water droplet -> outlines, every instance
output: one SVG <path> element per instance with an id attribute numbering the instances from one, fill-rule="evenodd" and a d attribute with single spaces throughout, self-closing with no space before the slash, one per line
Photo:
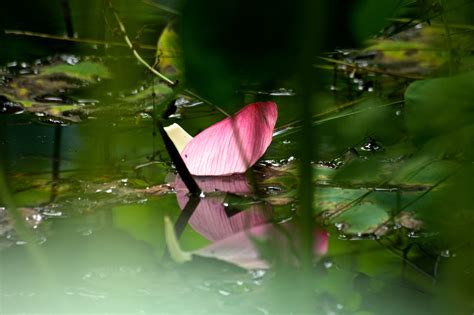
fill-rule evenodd
<path id="1" fill-rule="evenodd" d="M 10 68 L 15 67 L 19 64 L 15 61 L 13 61 L 8 63 L 7 62 L 6 67 Z"/>
<path id="2" fill-rule="evenodd" d="M 2 95 L 0 95 L 0 114 L 18 114 L 24 111 L 23 107 L 20 103 L 12 102 Z"/>
<path id="3" fill-rule="evenodd" d="M 253 279 L 255 280 L 260 279 L 265 276 L 266 272 L 266 270 L 262 269 L 257 269 L 249 271 L 249 272 L 252 278 Z"/>
<path id="4" fill-rule="evenodd" d="M 81 99 L 77 100 L 77 102 L 79 105 L 89 105 L 93 106 L 97 104 L 98 102 L 99 104 L 99 101 L 94 99 Z"/>
<path id="5" fill-rule="evenodd" d="M 270 91 L 269 95 L 274 96 L 293 96 L 295 95 L 294 91 L 290 89 L 280 88 L 272 91 Z"/>
<path id="6" fill-rule="evenodd" d="M 447 258 L 451 257 L 451 254 L 449 249 L 448 249 L 441 251 L 440 255 L 443 257 Z"/>
<path id="7" fill-rule="evenodd" d="M 340 231 L 343 229 L 344 229 L 345 225 L 344 223 L 336 223 L 334 224 L 336 228 Z"/>
<path id="8" fill-rule="evenodd" d="M 67 61 L 65 62 L 71 65 L 74 65 L 78 63 L 80 60 L 81 59 L 75 56 L 67 56 L 65 61 Z"/>
<path id="9" fill-rule="evenodd" d="M 326 269 L 328 269 L 332 267 L 333 266 L 333 262 L 329 260 L 326 261 L 325 260 L 323 264 Z"/>
<path id="10" fill-rule="evenodd" d="M 93 232 L 92 229 L 87 229 L 81 232 L 82 237 L 83 236 L 88 236 L 92 235 Z"/>
<path id="11" fill-rule="evenodd" d="M 360 148 L 361 150 L 366 151 L 375 152 L 381 149 L 381 147 L 374 139 L 370 138 L 369 138 L 367 142 L 363 144 Z"/>
<path id="12" fill-rule="evenodd" d="M 38 102 L 50 103 L 67 104 L 73 104 L 74 102 L 73 100 L 63 95 L 42 95 L 34 97 L 34 100 Z"/>
<path id="13" fill-rule="evenodd" d="M 231 293 L 227 291 L 220 289 L 218 291 L 221 295 L 225 296 L 229 296 Z"/>
<path id="14" fill-rule="evenodd" d="M 199 196 L 201 198 L 205 198 L 206 196 L 204 192 L 202 190 Z"/>

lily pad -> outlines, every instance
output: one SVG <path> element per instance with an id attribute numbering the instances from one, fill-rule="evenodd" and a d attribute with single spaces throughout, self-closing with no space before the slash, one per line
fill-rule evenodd
<path id="1" fill-rule="evenodd" d="M 89 106 L 65 95 L 64 91 L 78 88 L 95 83 L 100 79 L 106 79 L 111 77 L 109 70 L 102 63 L 89 61 L 85 61 L 72 65 L 61 63 L 54 63 L 50 65 L 38 68 L 38 74 L 25 75 L 13 77 L 8 83 L 0 87 L 0 113 L 9 113 L 26 112 L 33 113 L 41 117 L 52 117 L 59 123 L 80 121 L 89 111 Z"/>
<path id="2" fill-rule="evenodd" d="M 84 61 L 74 65 L 66 64 L 59 64 L 46 67 L 41 70 L 40 74 L 46 75 L 51 74 L 58 74 L 65 75 L 69 77 L 84 81 L 93 82 L 98 78 L 111 78 L 111 74 L 106 66 L 101 63 L 88 61 Z"/>

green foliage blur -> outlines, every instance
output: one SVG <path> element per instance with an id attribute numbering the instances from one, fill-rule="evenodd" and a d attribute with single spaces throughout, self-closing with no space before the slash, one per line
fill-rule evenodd
<path id="1" fill-rule="evenodd" d="M 57 310 L 67 310 L 69 301 L 77 308 L 92 295 L 99 296 L 87 311 L 135 311 L 137 295 L 142 312 L 183 312 L 183 300 L 194 309 L 205 303 L 205 313 L 238 312 L 344 314 L 449 314 L 474 312 L 473 182 L 474 174 L 474 0 L 399 0 L 273 1 L 79 0 L 33 1 L 1 1 L 0 14 L 1 69 L 0 102 L 23 108 L 18 114 L 0 113 L 0 209 L 16 207 L 26 213 L 40 209 L 53 214 L 39 229 L 47 240 L 42 248 L 56 278 L 43 288 L 41 274 L 24 250 L 8 241 L 2 254 L 2 284 L 17 293 L 3 296 L 11 312 L 29 296 L 27 311 L 45 311 L 57 295 L 66 301 Z M 178 122 L 193 135 L 224 117 L 217 107 L 231 114 L 253 101 L 272 100 L 279 104 L 279 118 L 273 143 L 264 157 L 266 165 L 283 164 L 283 171 L 263 176 L 265 185 L 282 190 L 268 194 L 267 201 L 275 201 L 274 217 L 302 221 L 298 201 L 314 218 L 314 222 L 330 231 L 329 255 L 321 258 L 309 275 L 282 263 L 263 278 L 216 260 L 199 258 L 184 266 L 175 266 L 167 259 L 163 225 L 165 215 L 176 221 L 181 212 L 171 191 L 143 197 L 142 190 L 169 183 L 172 163 L 156 130 L 157 119 L 166 124 Z M 187 226 L 179 242 L 188 252 L 207 245 L 209 241 Z M 118 15 L 137 55 L 176 84 L 171 86 L 150 72 L 130 49 L 114 14 Z M 270 259 L 281 249 L 260 243 L 262 255 Z M 50 296 L 19 294 L 32 281 L 34 289 Z M 50 171 L 59 159 L 61 163 L 59 184 Z M 43 33 L 44 37 L 11 34 L 7 31 Z M 21 73 L 31 65 L 38 64 L 37 73 Z M 54 155 L 61 129 L 60 158 Z M 309 172 L 297 171 L 299 165 L 310 165 Z M 178 98 L 186 106 L 169 106 Z M 56 199 L 51 198 L 52 185 L 56 190 Z"/>

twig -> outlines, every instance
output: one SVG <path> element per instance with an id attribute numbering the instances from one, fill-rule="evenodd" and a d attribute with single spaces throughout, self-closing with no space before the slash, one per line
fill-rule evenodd
<path id="1" fill-rule="evenodd" d="M 335 64 L 340 64 L 356 70 L 374 73 L 390 76 L 395 77 L 414 80 L 423 79 L 423 77 L 414 75 L 413 76 L 409 75 L 403 75 L 395 73 L 387 72 L 383 70 L 380 70 L 376 68 L 366 67 L 361 67 L 358 65 L 343 61 L 331 58 L 323 57 L 319 57 L 319 59 L 320 59 L 327 62 Z M 316 64 L 315 67 L 319 67 L 321 66 Z"/>
<path id="2" fill-rule="evenodd" d="M 173 81 L 155 69 L 151 66 L 142 58 L 138 52 L 130 39 L 127 34 L 126 29 L 121 19 L 114 8 L 112 4 L 111 0 L 109 0 L 109 6 L 118 24 L 126 42 L 128 46 L 132 51 L 137 60 L 141 63 L 149 70 L 165 82 L 172 88 L 176 88 L 178 81 Z M 229 114 L 219 107 L 215 105 L 206 99 L 187 89 L 184 89 L 184 92 L 189 95 L 208 104 L 212 106 L 217 110 L 226 116 L 230 116 Z"/>
<path id="3" fill-rule="evenodd" d="M 4 33 L 8 35 L 16 35 L 23 36 L 36 37 L 57 40 L 75 42 L 87 44 L 110 45 L 115 46 L 128 47 L 128 45 L 120 42 L 108 42 L 100 40 L 92 39 L 76 38 L 72 38 L 56 35 L 26 31 L 14 30 L 5 30 Z M 156 46 L 143 44 L 139 44 L 140 48 L 151 50 L 156 50 Z"/>
<path id="4" fill-rule="evenodd" d="M 176 15 L 180 15 L 180 12 L 172 8 L 155 2 L 148 0 L 142 0 L 142 2 L 156 8 L 169 13 Z"/>
<path id="5" fill-rule="evenodd" d="M 109 0 L 109 6 L 117 22 L 124 37 L 125 41 L 130 49 L 131 49 L 134 55 L 140 63 L 141 63 L 149 70 L 165 82 L 171 87 L 172 87 L 176 86 L 176 82 L 173 81 L 152 67 L 143 59 L 135 48 L 132 42 L 127 34 L 126 29 L 116 11 L 113 7 L 111 2 Z"/>
<path id="6" fill-rule="evenodd" d="M 186 166 L 181 156 L 170 138 L 164 129 L 160 122 L 158 122 L 158 128 L 163 139 L 165 147 L 169 154 L 171 159 L 175 165 L 179 175 L 192 195 L 198 196 L 201 194 L 201 190 L 197 184 L 189 171 Z"/>

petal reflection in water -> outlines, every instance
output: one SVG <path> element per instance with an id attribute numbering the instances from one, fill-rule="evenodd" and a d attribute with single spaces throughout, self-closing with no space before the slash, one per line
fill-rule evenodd
<path id="1" fill-rule="evenodd" d="M 226 177 L 195 177 L 196 182 L 203 191 L 206 196 L 202 199 L 189 220 L 189 222 L 193 229 L 211 241 L 215 241 L 220 240 L 251 227 L 261 225 L 267 223 L 271 218 L 271 206 L 262 202 L 251 203 L 248 208 L 235 214 L 230 213 L 223 204 L 227 193 L 244 196 L 251 195 L 251 189 L 245 176 L 241 175 L 234 175 Z M 175 184 L 176 193 L 179 206 L 183 210 L 189 200 L 188 192 L 180 177 L 177 177 Z"/>

